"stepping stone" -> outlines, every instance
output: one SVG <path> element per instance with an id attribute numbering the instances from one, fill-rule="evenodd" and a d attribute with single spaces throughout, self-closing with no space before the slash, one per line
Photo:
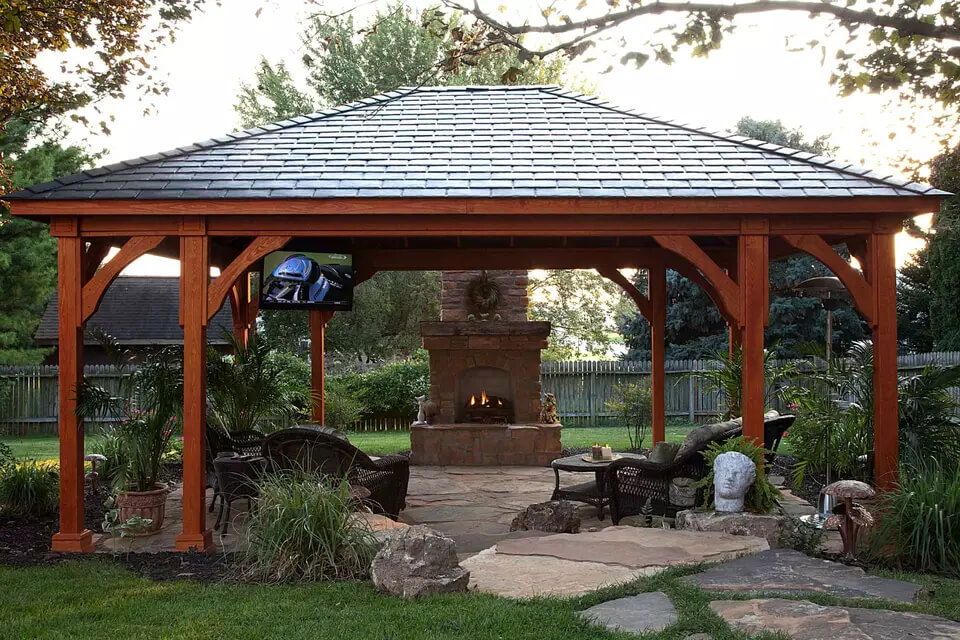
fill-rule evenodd
<path id="1" fill-rule="evenodd" d="M 557 534 L 534 538 L 510 540 L 499 543 L 496 550 L 498 555 L 548 556 L 566 560 L 624 566 L 632 568 L 663 567 L 708 561 L 727 560 L 768 549 L 767 542 L 762 538 L 714 532 L 699 532 L 615 526 L 597 532 L 574 534 Z"/>
<path id="2" fill-rule="evenodd" d="M 682 581 L 712 591 L 765 591 L 794 593 L 809 592 L 820 592 L 842 597 L 873 598 L 913 603 L 921 587 L 913 583 L 867 575 L 861 568 L 810 557 L 797 551 L 782 549 L 774 549 L 754 555 L 733 560 L 711 568 L 701 573 L 684 577 Z"/>
<path id="3" fill-rule="evenodd" d="M 924 614 L 873 609 L 835 607 L 818 605 L 811 602 L 780 599 L 756 599 L 733 601 L 712 601 L 709 607 L 734 628 L 748 633 L 773 632 L 781 631 L 795 640 L 903 640 L 911 638 L 927 640 L 955 640 L 960 637 L 960 624 L 943 618 Z"/>
<path id="4" fill-rule="evenodd" d="M 669 598 L 663 592 L 652 592 L 605 602 L 578 613 L 579 617 L 603 626 L 612 631 L 622 631 L 640 634 L 660 631 L 678 621 L 678 615 Z"/>

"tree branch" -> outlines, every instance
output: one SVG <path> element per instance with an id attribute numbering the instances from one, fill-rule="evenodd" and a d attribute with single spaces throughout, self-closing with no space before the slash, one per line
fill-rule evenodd
<path id="1" fill-rule="evenodd" d="M 960 40 L 960 27 L 932 24 L 913 18 L 877 14 L 871 10 L 857 10 L 824 2 L 815 2 L 800 0 L 758 0 L 753 2 L 720 4 L 697 2 L 656 2 L 609 13 L 594 18 L 553 24 L 547 23 L 536 25 L 513 25 L 499 22 L 480 9 L 478 3 L 469 8 L 453 0 L 443 0 L 448 7 L 469 13 L 497 30 L 514 37 L 528 33 L 563 34 L 581 30 L 585 30 L 595 33 L 609 29 L 641 16 L 680 12 L 685 13 L 704 13 L 729 18 L 742 14 L 762 13 L 776 11 L 796 11 L 815 15 L 828 14 L 843 22 L 895 29 L 902 35 L 914 35 L 946 40 Z M 552 52 L 563 47 L 553 47 Z"/>

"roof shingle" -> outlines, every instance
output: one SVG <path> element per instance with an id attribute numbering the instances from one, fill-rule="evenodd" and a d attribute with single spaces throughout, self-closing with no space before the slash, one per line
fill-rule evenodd
<path id="1" fill-rule="evenodd" d="M 602 100 L 548 86 L 503 87 L 425 87 L 399 90 L 326 111 L 79 173 L 10 194 L 11 199 L 98 199 L 311 198 L 399 196 L 434 197 L 529 197 L 660 197 L 667 188 L 671 197 L 738 197 L 749 194 L 765 197 L 949 195 L 926 185 L 911 183 L 831 159 L 739 136 L 724 135 L 617 108 Z"/>

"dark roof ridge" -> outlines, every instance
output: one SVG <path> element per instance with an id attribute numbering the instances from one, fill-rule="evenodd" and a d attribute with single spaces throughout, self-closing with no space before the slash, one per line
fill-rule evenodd
<path id="1" fill-rule="evenodd" d="M 606 109 L 618 113 L 702 134 L 707 136 L 766 151 L 785 157 L 795 159 L 816 166 L 826 167 L 838 172 L 854 176 L 888 186 L 892 185 L 924 195 L 949 194 L 930 185 L 894 177 L 893 173 L 883 176 L 873 170 L 855 166 L 855 164 L 759 140 L 737 135 L 731 132 L 696 126 L 638 112 L 631 108 L 621 107 L 603 99 L 560 88 L 556 90 L 547 90 L 548 85 L 540 90 L 550 94 Z"/>
<path id="2" fill-rule="evenodd" d="M 355 111 L 371 106 L 384 104 L 413 93 L 417 88 L 405 91 L 406 87 L 394 90 L 328 109 L 273 122 L 242 130 L 231 132 L 219 137 L 203 140 L 170 150 L 117 162 L 112 164 L 85 170 L 46 182 L 24 187 L 23 191 L 34 193 L 42 193 L 60 186 L 65 186 L 87 178 L 93 178 L 111 174 L 129 168 L 138 167 L 184 155 L 200 149 L 215 147 L 251 137 L 313 122 Z M 18 192 L 14 192 L 3 197 L 13 196 Z"/>

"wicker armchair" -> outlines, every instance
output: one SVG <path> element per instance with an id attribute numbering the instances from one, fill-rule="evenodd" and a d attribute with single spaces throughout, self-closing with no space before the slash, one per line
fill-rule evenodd
<path id="1" fill-rule="evenodd" d="M 243 456 L 260 455 L 265 436 L 258 431 L 252 430 L 229 433 L 220 427 L 213 425 L 208 422 L 206 426 L 206 454 L 205 458 L 206 486 L 214 488 L 214 494 L 208 510 L 212 513 L 218 497 L 222 497 L 213 461 L 222 453 L 232 452 Z"/>
<path id="2" fill-rule="evenodd" d="M 610 496 L 611 518 L 616 525 L 622 517 L 639 514 L 649 499 L 653 514 L 673 517 L 678 511 L 688 507 L 671 504 L 669 492 L 671 481 L 677 478 L 691 478 L 699 481 L 707 475 L 708 468 L 702 453 L 711 442 L 722 442 L 742 434 L 742 426 L 738 420 L 710 425 L 702 429 L 713 430 L 710 438 L 694 446 L 682 448 L 675 459 L 668 464 L 630 458 L 623 458 L 610 463 L 606 474 L 607 490 Z M 775 452 L 782 437 L 795 420 L 795 416 L 785 415 L 765 419 L 764 447 Z M 703 497 L 702 490 L 697 490 L 696 503 L 701 504 Z"/>
<path id="3" fill-rule="evenodd" d="M 402 456 L 388 456 L 374 460 L 352 445 L 337 431 L 324 427 L 299 426 L 278 431 L 269 435 L 263 443 L 262 454 L 271 469 L 298 469 L 345 479 L 353 485 L 363 486 L 371 492 L 367 501 L 374 512 L 381 513 L 395 519 L 404 508 L 409 476 L 409 460 Z"/>

